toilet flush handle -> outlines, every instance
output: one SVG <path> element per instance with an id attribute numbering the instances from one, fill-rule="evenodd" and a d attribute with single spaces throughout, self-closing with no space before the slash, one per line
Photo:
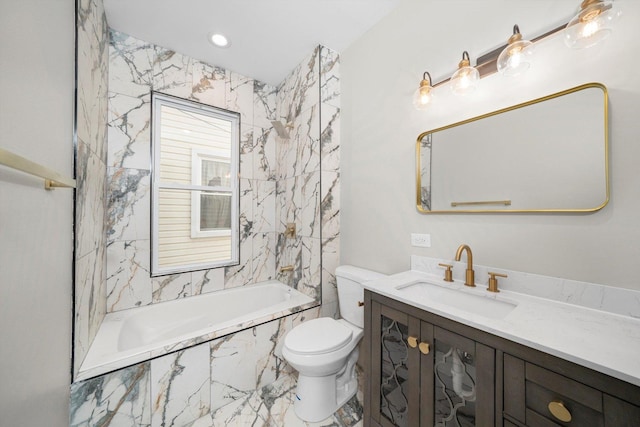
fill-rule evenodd
<path id="1" fill-rule="evenodd" d="M 362 301 L 358 301 L 358 307 L 360 307 L 364 306 L 364 302 Z"/>

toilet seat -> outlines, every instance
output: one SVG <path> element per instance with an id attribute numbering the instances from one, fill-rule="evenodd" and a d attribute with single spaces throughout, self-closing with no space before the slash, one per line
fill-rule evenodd
<path id="1" fill-rule="evenodd" d="M 345 346 L 351 341 L 353 333 L 351 329 L 332 318 L 325 317 L 311 320 L 303 323 L 293 328 L 286 336 L 284 344 L 287 349 L 294 353 L 305 355 L 321 354 L 335 351 Z"/>

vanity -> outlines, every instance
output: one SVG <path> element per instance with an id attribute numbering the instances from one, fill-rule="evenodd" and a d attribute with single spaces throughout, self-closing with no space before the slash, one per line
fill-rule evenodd
<path id="1" fill-rule="evenodd" d="M 640 319 L 503 289 L 498 293 L 487 292 L 486 281 L 473 288 L 464 286 L 464 280 L 444 281 L 441 273 L 411 270 L 365 284 L 365 331 L 363 347 L 365 378 L 365 426 L 473 426 L 639 426 L 640 420 Z"/>

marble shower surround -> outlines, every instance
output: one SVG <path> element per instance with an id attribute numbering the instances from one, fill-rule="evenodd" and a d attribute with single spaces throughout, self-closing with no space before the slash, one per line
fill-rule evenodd
<path id="1" fill-rule="evenodd" d="M 275 119 L 276 101 L 276 88 L 238 74 L 145 42 L 116 31 L 111 31 L 109 94 L 109 111 L 107 243 L 107 312 L 156 303 L 275 278 L 277 231 L 275 217 L 276 193 L 276 142 L 270 121 Z M 151 278 L 149 261 L 150 247 L 150 94 L 152 90 L 239 112 L 241 116 L 240 185 L 241 260 L 240 266 Z"/>
<path id="2" fill-rule="evenodd" d="M 234 414 L 239 401 L 251 408 L 256 396 L 277 380 L 286 383 L 292 372 L 281 356 L 280 347 L 285 333 L 301 321 L 321 316 L 336 316 L 338 310 L 334 271 L 339 261 L 339 55 L 320 46 L 276 88 L 112 31 L 110 52 L 107 236 L 107 310 L 112 311 L 179 298 L 274 278 L 290 283 L 309 295 L 322 299 L 322 306 L 276 320 L 108 374 L 72 384 L 71 425 L 188 425 L 213 417 L 213 425 L 226 425 L 216 420 L 216 414 Z M 149 279 L 149 102 L 151 89 L 238 111 L 242 115 L 241 142 L 241 254 L 245 254 L 239 266 Z M 269 122 L 275 119 L 294 124 L 290 141 L 279 140 Z M 296 239 L 285 240 L 277 230 L 284 229 L 283 215 L 297 221 L 299 231 Z M 277 277 L 276 268 L 291 263 L 296 267 L 292 275 Z M 361 407 L 356 405 L 355 411 L 346 410 L 354 421 L 360 418 Z M 268 408 L 272 399 L 260 394 Z M 327 425 L 354 425 L 350 421 Z"/>
<path id="3" fill-rule="evenodd" d="M 76 175 L 75 260 L 74 343 L 73 372 L 77 373 L 105 314 L 106 302 L 106 243 L 105 198 L 107 145 L 108 28 L 102 0 L 78 0 L 76 21 L 77 31 L 77 102 L 76 121 L 77 133 L 76 156 Z"/>

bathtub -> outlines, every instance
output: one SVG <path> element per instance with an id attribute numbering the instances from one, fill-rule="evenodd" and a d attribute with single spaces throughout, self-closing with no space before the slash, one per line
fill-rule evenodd
<path id="1" fill-rule="evenodd" d="M 79 370 L 76 380 L 82 380 L 93 377 L 219 337 L 314 306 L 315 300 L 275 280 L 271 280 L 248 286 L 229 289 L 212 293 L 110 313 L 106 315 L 90 348 Z"/>

